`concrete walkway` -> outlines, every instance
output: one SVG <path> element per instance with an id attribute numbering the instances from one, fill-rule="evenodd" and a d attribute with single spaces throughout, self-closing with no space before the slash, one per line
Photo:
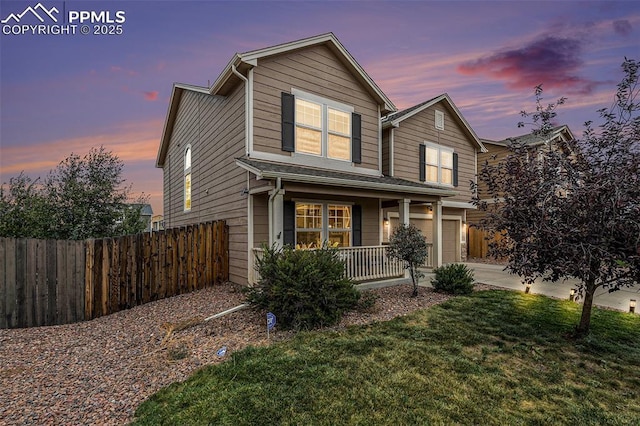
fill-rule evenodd
<path id="1" fill-rule="evenodd" d="M 474 271 L 474 275 L 476 282 L 483 283 L 516 290 L 524 291 L 525 287 L 522 283 L 521 279 L 516 275 L 512 275 L 504 271 L 504 266 L 499 265 L 476 263 L 466 263 L 467 266 Z M 606 307 L 622 311 L 628 312 L 630 299 L 635 299 L 638 303 L 636 309 L 636 313 L 640 313 L 640 287 L 627 288 L 611 293 L 603 289 L 598 289 L 594 297 L 594 305 Z M 543 294 L 549 296 L 562 299 L 569 299 L 570 289 L 578 287 L 578 282 L 574 280 L 569 280 L 562 282 L 551 283 L 538 280 L 533 285 L 531 289 L 531 293 Z M 419 284 L 422 286 L 429 286 L 433 273 L 429 271 Z"/>

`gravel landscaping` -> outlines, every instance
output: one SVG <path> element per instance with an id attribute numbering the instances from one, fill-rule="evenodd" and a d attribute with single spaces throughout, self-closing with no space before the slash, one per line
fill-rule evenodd
<path id="1" fill-rule="evenodd" d="M 202 366 L 224 361 L 233 352 L 250 345 L 258 346 L 268 344 L 264 314 L 245 309 L 202 323 L 202 319 L 243 303 L 243 295 L 231 283 L 151 303 L 91 321 L 69 325 L 0 331 L 0 424 L 83 424 L 118 425 L 130 422 L 137 406 L 155 392 L 173 382 L 182 381 Z M 376 305 L 367 312 L 348 313 L 337 328 L 377 321 L 382 321 L 445 301 L 451 297 L 422 287 L 418 298 L 410 298 L 411 286 L 403 285 L 369 291 L 379 296 Z M 271 334 L 271 341 L 289 338 L 291 333 L 277 331 L 277 327 Z M 224 345 L 228 350 L 221 358 L 215 353 Z"/>

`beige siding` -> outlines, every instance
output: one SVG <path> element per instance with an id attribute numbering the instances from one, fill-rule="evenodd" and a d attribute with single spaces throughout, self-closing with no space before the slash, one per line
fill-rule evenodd
<path id="1" fill-rule="evenodd" d="M 415 181 L 419 181 L 419 145 L 425 142 L 433 143 L 452 148 L 458 154 L 459 170 L 458 178 L 459 186 L 454 189 L 459 192 L 458 196 L 447 198 L 447 200 L 454 201 L 469 202 L 472 196 L 470 188 L 470 181 L 475 180 L 476 150 L 472 140 L 465 133 L 462 126 L 454 116 L 454 112 L 441 102 L 401 122 L 399 127 L 394 130 L 394 177 Z M 435 110 L 443 111 L 445 115 L 445 124 L 444 131 L 440 131 L 435 128 Z"/>
<path id="2" fill-rule="evenodd" d="M 247 173 L 235 165 L 234 159 L 243 155 L 245 151 L 244 130 L 244 89 L 242 84 L 226 98 L 211 96 L 186 90 L 183 92 L 170 141 L 164 168 L 164 201 L 165 223 L 167 227 L 174 227 L 213 220 L 225 219 L 230 230 L 229 240 L 230 280 L 242 284 L 247 283 L 247 197 L 241 194 L 247 183 Z M 192 209 L 186 213 L 183 208 L 184 150 L 190 143 L 192 150 Z"/>
<path id="3" fill-rule="evenodd" d="M 390 166 L 390 155 L 389 157 L 390 149 L 390 137 L 392 130 L 390 129 L 384 129 L 382 135 L 382 172 L 384 176 L 391 176 L 390 169 L 389 164 Z"/>
<path id="4" fill-rule="evenodd" d="M 264 244 L 269 245 L 269 232 L 268 199 L 269 197 L 266 193 L 261 195 L 257 195 L 253 197 L 253 208 L 254 240 L 253 247 L 260 247 Z"/>
<path id="5" fill-rule="evenodd" d="M 253 70 L 254 86 L 254 150 L 275 154 L 289 155 L 281 150 L 281 92 L 290 93 L 292 88 L 300 90 L 353 106 L 356 112 L 362 115 L 362 164 L 357 166 L 378 170 L 378 127 L 379 117 L 376 102 L 349 72 L 332 52 L 326 46 L 315 46 L 303 50 L 295 51 L 259 60 L 258 66 Z"/>

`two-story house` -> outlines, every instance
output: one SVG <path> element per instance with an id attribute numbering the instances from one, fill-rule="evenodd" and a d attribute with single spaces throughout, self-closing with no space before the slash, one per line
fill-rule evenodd
<path id="1" fill-rule="evenodd" d="M 500 140 L 480 139 L 487 150 L 478 154 L 478 172 L 486 164 L 494 166 L 505 159 L 511 152 L 510 146 L 514 144 L 519 145 L 525 145 L 539 149 L 553 149 L 555 142 L 573 140 L 574 137 L 570 129 L 567 125 L 561 125 L 553 128 L 548 135 L 542 136 L 531 133 L 515 136 Z M 486 258 L 488 254 L 488 234 L 480 229 L 477 226 L 487 213 L 476 209 L 468 212 L 467 219 L 469 224 L 468 233 L 468 253 L 470 257 L 477 258 Z M 486 185 L 482 181 L 478 181 L 478 189 L 481 200 L 490 203 L 494 202 L 488 194 Z"/>
<path id="2" fill-rule="evenodd" d="M 421 228 L 431 243 L 430 264 L 434 266 L 463 259 L 466 219 L 470 198 L 469 181 L 475 177 L 477 153 L 485 149 L 447 94 L 400 112 L 332 33 L 235 55 L 210 88 L 181 84 L 174 85 L 156 164 L 164 170 L 164 218 L 166 228 L 224 218 L 229 226 L 230 280 L 243 284 L 254 280 L 254 260 L 262 245 L 294 245 L 299 248 L 314 248 L 326 243 L 345 251 L 361 272 L 384 262 L 384 244 L 395 224 L 412 222 Z M 389 278 L 388 273 L 359 273 L 360 279 Z"/>

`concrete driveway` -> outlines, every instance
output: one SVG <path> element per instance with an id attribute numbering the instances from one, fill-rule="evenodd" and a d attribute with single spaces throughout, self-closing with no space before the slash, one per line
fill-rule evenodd
<path id="1" fill-rule="evenodd" d="M 473 270 L 476 282 L 483 283 L 516 290 L 524 291 L 525 287 L 522 283 L 521 279 L 516 275 L 512 275 L 504 271 L 504 266 L 499 265 L 476 263 L 465 263 L 469 268 Z M 622 311 L 628 312 L 630 299 L 634 299 L 638 301 L 638 305 L 636 308 L 636 313 L 640 313 L 640 285 L 633 288 L 627 288 L 610 293 L 606 290 L 598 289 L 594 297 L 594 305 L 611 308 Z M 569 299 L 570 289 L 579 287 L 577 280 L 570 280 L 554 283 L 538 280 L 532 285 L 531 293 L 543 294 L 549 296 L 562 299 Z M 421 280 L 421 285 L 429 286 L 434 273 L 426 273 L 427 276 Z"/>

